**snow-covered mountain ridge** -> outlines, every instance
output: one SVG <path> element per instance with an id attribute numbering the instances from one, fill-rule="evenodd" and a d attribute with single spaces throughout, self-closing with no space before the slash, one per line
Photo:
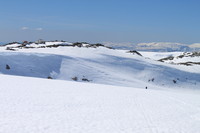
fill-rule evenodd
<path id="1" fill-rule="evenodd" d="M 81 42 L 71 43 L 64 41 L 43 41 L 39 43 L 33 42 L 28 42 L 26 41 L 22 43 L 16 42 L 10 43 L 3 45 L 0 46 L 0 48 L 6 48 L 6 50 L 10 50 L 14 51 L 19 49 L 23 49 L 38 48 L 54 48 L 62 46 L 69 47 L 84 47 L 88 48 L 90 47 L 95 48 L 100 47 L 104 47 L 112 49 L 112 48 L 99 43 L 94 44 L 90 44 L 85 42 Z"/>

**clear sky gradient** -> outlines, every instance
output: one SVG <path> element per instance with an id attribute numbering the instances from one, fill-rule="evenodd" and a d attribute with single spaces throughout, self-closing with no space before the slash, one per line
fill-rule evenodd
<path id="1" fill-rule="evenodd" d="M 0 0 L 0 42 L 21 41 L 26 40 L 33 41 L 41 38 L 45 40 L 64 40 L 73 42 L 76 41 L 99 42 L 130 42 L 134 43 L 147 42 L 169 42 L 192 43 L 200 42 L 200 0 Z"/>

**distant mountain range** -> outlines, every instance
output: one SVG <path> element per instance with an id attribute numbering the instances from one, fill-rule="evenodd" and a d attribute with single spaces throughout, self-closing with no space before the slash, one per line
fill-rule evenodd
<path id="1" fill-rule="evenodd" d="M 199 51 L 200 49 L 200 43 L 188 44 L 190 45 L 186 44 L 177 43 L 165 42 L 152 42 L 150 43 L 139 43 L 135 45 L 134 45 L 130 43 L 104 43 L 104 44 L 115 48 L 122 49 L 132 49 L 140 51 L 144 51 L 159 52 L 169 52 L 180 51 L 184 52 L 195 51 Z"/>

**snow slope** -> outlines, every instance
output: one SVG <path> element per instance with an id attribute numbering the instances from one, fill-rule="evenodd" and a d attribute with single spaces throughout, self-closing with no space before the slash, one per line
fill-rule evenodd
<path id="1" fill-rule="evenodd" d="M 155 84 L 161 86 L 175 87 L 188 88 L 195 88 L 199 89 L 200 79 L 200 71 L 199 66 L 193 67 L 183 66 L 179 66 L 167 64 L 142 57 L 135 54 L 129 53 L 125 50 L 116 50 L 110 49 L 103 47 L 94 48 L 76 47 L 58 47 L 56 48 L 44 48 L 22 49 L 18 49 L 18 51 L 1 50 L 0 57 L 0 72 L 4 74 L 46 78 L 50 76 L 55 79 L 70 80 L 75 77 L 77 77 L 79 82 L 83 82 L 84 79 L 86 79 L 93 83 L 97 83 L 113 85 L 125 86 L 138 87 L 145 88 L 146 86 L 150 87 Z M 9 70 L 5 69 L 6 63 L 12 68 Z"/>
<path id="2" fill-rule="evenodd" d="M 133 133 L 199 133 L 200 129 L 200 90 L 188 90 L 180 89 L 170 90 L 165 88 L 161 89 L 143 89 L 114 86 L 110 86 L 97 84 L 83 83 L 45 79 L 29 78 L 13 76 L 0 75 L 1 86 L 0 89 L 0 132 L 3 133 L 71 133 Z"/>

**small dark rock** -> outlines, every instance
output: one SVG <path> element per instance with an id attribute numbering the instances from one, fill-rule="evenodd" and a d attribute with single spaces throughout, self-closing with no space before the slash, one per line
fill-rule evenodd
<path id="1" fill-rule="evenodd" d="M 10 68 L 10 66 L 6 64 L 6 69 L 9 70 Z"/>
<path id="2" fill-rule="evenodd" d="M 49 79 L 54 79 L 50 76 L 46 77 Z"/>
<path id="3" fill-rule="evenodd" d="M 176 84 L 178 82 L 175 80 L 173 80 L 173 83 Z"/>
<path id="4" fill-rule="evenodd" d="M 79 79 L 77 77 L 73 77 L 72 80 L 77 81 Z"/>
<path id="5" fill-rule="evenodd" d="M 136 54 L 140 56 L 142 56 L 142 54 L 135 50 L 131 50 L 127 52 L 130 53 Z"/>
<path id="6" fill-rule="evenodd" d="M 90 82 L 91 81 L 85 78 L 82 78 L 82 81 Z"/>

